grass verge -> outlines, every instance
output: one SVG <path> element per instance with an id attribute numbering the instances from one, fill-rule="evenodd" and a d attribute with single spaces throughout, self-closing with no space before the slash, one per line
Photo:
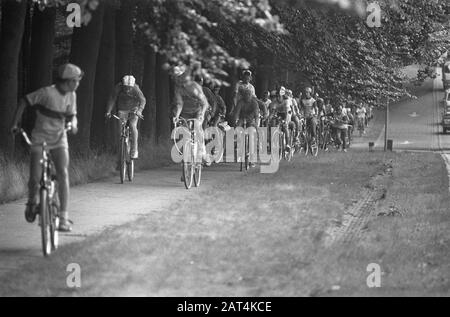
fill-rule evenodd
<path id="1" fill-rule="evenodd" d="M 42 259 L 25 265 L 0 280 L 0 295 L 75 296 L 108 296 L 131 295 L 162 296 L 315 296 L 356 295 L 379 296 L 404 295 L 449 295 L 450 238 L 448 234 L 450 225 L 448 182 L 443 163 L 439 156 L 433 154 L 338 153 L 323 155 L 316 160 L 297 157 L 294 163 L 282 166 L 276 175 L 261 175 L 254 172 L 247 175 L 218 171 L 215 184 L 198 192 L 193 191 L 190 201 L 177 201 L 167 210 L 153 212 L 138 221 L 108 230 L 83 242 L 65 247 L 50 259 Z M 325 246 L 327 228 L 335 223 L 371 183 L 371 178 L 379 174 L 386 163 L 392 166 L 392 175 L 383 181 L 387 193 L 372 210 L 362 238 L 350 243 Z M 82 289 L 71 290 L 66 287 L 66 268 L 69 263 L 79 263 L 82 270 Z M 365 270 L 370 263 L 378 263 L 383 271 L 381 289 L 368 289 L 366 282 L 369 273 Z M 399 210 L 399 215 L 382 216 L 394 206 Z"/>

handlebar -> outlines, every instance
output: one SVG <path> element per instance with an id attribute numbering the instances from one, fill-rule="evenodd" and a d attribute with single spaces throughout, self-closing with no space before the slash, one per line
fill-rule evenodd
<path id="1" fill-rule="evenodd" d="M 66 127 L 63 132 L 59 136 L 57 141 L 51 144 L 45 143 L 47 142 L 39 143 L 33 143 L 26 132 L 22 129 L 21 128 L 17 134 L 20 133 L 24 139 L 27 144 L 31 147 L 34 146 L 38 146 L 42 147 L 47 146 L 52 146 L 56 145 L 60 142 L 63 137 L 65 133 L 72 130 L 72 127 Z"/>
<path id="2" fill-rule="evenodd" d="M 132 111 L 134 112 L 130 112 L 128 116 L 128 120 L 131 116 L 131 114 L 133 114 L 137 116 L 140 120 L 144 120 L 144 116 L 137 113 L 137 111 Z M 122 119 L 116 115 L 112 115 L 111 117 L 116 119 L 120 121 L 122 121 Z"/>

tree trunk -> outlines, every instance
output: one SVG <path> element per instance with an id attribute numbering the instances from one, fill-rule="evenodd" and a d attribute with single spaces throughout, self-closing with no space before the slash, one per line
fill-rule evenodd
<path id="1" fill-rule="evenodd" d="M 157 54 L 156 61 L 156 97 L 157 109 L 156 113 L 157 123 L 157 141 L 160 143 L 170 138 L 170 112 L 170 79 L 169 75 L 167 71 L 163 69 L 163 65 L 167 62 L 167 58 L 161 54 Z"/>
<path id="2" fill-rule="evenodd" d="M 19 84 L 18 89 L 18 96 L 22 96 L 29 92 L 29 87 L 30 65 L 31 51 L 30 47 L 31 31 L 31 5 L 28 1 L 27 5 L 24 26 L 24 30 L 22 38 L 21 50 L 19 62 L 18 79 Z"/>
<path id="3" fill-rule="evenodd" d="M 108 100 L 114 88 L 115 84 L 114 75 L 115 77 L 115 51 L 116 47 L 115 34 L 115 26 L 116 10 L 113 4 L 106 2 L 103 20 L 103 29 L 95 79 L 95 89 L 94 104 L 91 131 L 91 145 L 104 149 L 106 145 L 110 145 L 113 150 L 118 142 L 118 133 L 116 120 L 110 120 L 106 126 L 104 116 Z"/>
<path id="4" fill-rule="evenodd" d="M 0 46 L 0 119 L 0 147 L 6 150 L 12 150 L 12 138 L 9 137 L 9 129 L 17 104 L 18 76 L 18 70 L 19 56 L 24 28 L 24 24 L 26 13 L 27 1 L 4 0 L 2 3 L 1 31 Z"/>
<path id="5" fill-rule="evenodd" d="M 157 80 L 156 73 L 156 53 L 151 47 L 146 48 L 144 67 L 143 88 L 143 92 L 146 98 L 147 102 L 144 112 L 145 121 L 142 122 L 142 126 L 144 135 L 149 138 L 151 142 L 156 143 L 156 124 L 157 120 L 156 116 L 157 112 L 156 101 L 156 84 Z"/>
<path id="6" fill-rule="evenodd" d="M 116 24 L 116 61 L 117 59 L 116 68 L 116 82 L 119 82 L 122 77 L 132 72 L 134 52 L 133 39 L 133 33 L 134 33 L 132 24 L 136 5 L 136 0 L 122 0 L 120 9 L 117 11 Z"/>
<path id="7" fill-rule="evenodd" d="M 77 95 L 79 130 L 78 134 L 74 139 L 74 147 L 81 154 L 87 154 L 90 147 L 90 136 L 94 97 L 94 88 L 98 55 L 99 51 L 103 26 L 103 22 L 104 6 L 102 1 L 94 12 L 91 20 L 87 26 L 83 26 L 79 28 L 75 28 L 72 38 L 71 56 L 70 61 L 80 67 L 85 73 L 78 90 Z"/>
<path id="8" fill-rule="evenodd" d="M 34 7 L 32 22 L 31 47 L 32 54 L 30 64 L 30 90 L 33 91 L 42 87 L 52 84 L 54 49 L 55 30 L 56 8 L 47 8 L 41 11 L 37 3 Z"/>

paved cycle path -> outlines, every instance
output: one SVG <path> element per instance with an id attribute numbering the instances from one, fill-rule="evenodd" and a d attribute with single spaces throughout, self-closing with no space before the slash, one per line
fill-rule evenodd
<path id="1" fill-rule="evenodd" d="M 67 244 L 80 241 L 88 236 L 100 233 L 109 227 L 120 225 L 135 220 L 140 216 L 167 209 L 172 203 L 188 199 L 191 194 L 205 189 L 211 186 L 213 182 L 235 176 L 239 171 L 237 164 L 222 164 L 205 169 L 202 178 L 202 186 L 198 189 L 185 190 L 184 184 L 180 182 L 181 170 L 179 165 L 137 173 L 134 183 L 119 184 L 119 177 L 107 179 L 103 181 L 71 188 L 70 211 L 70 216 L 74 223 L 74 231 L 69 234 L 60 235 L 60 248 Z M 7 273 L 26 261 L 31 261 L 38 257 L 42 257 L 40 228 L 37 223 L 28 225 L 24 218 L 24 207 L 27 200 L 23 199 L 12 203 L 0 205 L 0 275 Z"/>

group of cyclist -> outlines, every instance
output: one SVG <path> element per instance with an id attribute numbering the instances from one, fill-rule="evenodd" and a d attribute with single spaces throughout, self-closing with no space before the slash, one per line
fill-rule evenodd
<path id="1" fill-rule="evenodd" d="M 174 67 L 172 72 L 175 86 L 172 112 L 174 124 L 182 117 L 186 119 L 195 119 L 195 129 L 199 131 L 201 141 L 201 152 L 204 159 L 208 161 L 204 141 L 204 128 L 226 124 L 226 117 L 234 127 L 246 125 L 247 127 L 272 126 L 277 122 L 282 122 L 282 129 L 286 130 L 292 125 L 295 129 L 295 142 L 299 142 L 299 134 L 305 124 L 311 133 L 313 142 L 317 142 L 318 134 L 324 127 L 324 118 L 332 118 L 336 144 L 346 151 L 346 141 L 348 134 L 348 126 L 354 125 L 354 119 L 368 121 L 371 117 L 371 108 L 367 109 L 359 103 L 348 102 L 345 106 L 339 105 L 332 106 L 330 98 L 324 99 L 308 87 L 295 98 L 292 90 L 281 87 L 271 92 L 267 91 L 259 99 L 256 95 L 255 88 L 252 84 L 252 74 L 250 70 L 243 71 L 242 78 L 236 85 L 234 93 L 233 104 L 228 107 L 220 95 L 221 86 L 205 87 L 200 64 Z M 23 113 L 28 106 L 36 109 L 37 117 L 31 134 L 32 140 L 31 158 L 29 186 L 29 197 L 25 212 L 25 219 L 31 223 L 35 221 L 38 211 L 38 193 L 42 154 L 38 145 L 45 142 L 54 160 L 59 186 L 60 205 L 58 230 L 69 233 L 72 229 L 68 211 L 69 189 L 69 177 L 68 173 L 69 157 L 66 128 L 69 127 L 73 134 L 78 130 L 76 98 L 76 92 L 84 73 L 77 65 L 65 64 L 59 67 L 55 84 L 38 90 L 27 95 L 19 103 L 12 125 L 11 132 L 17 134 L 20 130 L 20 123 Z M 128 120 L 131 130 L 131 159 L 138 159 L 138 134 L 137 123 L 146 105 L 146 100 L 133 75 L 126 75 L 115 87 L 106 107 L 105 116 L 110 119 L 114 110 L 124 120 Z"/>

